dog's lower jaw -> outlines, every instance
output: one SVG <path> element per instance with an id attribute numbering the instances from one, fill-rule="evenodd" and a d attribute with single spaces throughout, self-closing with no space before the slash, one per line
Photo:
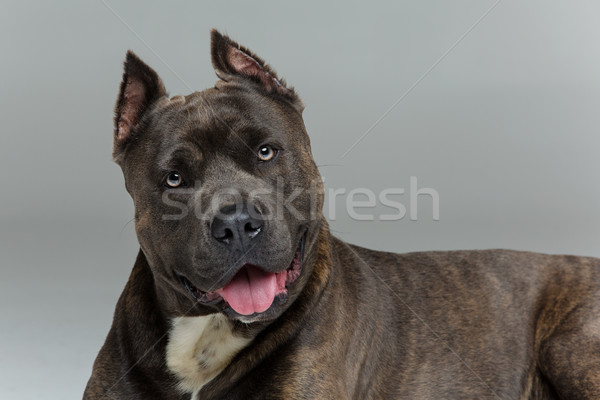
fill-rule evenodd
<path id="1" fill-rule="evenodd" d="M 180 317 L 173 319 L 173 326 L 169 335 L 169 340 L 166 350 L 166 363 L 168 368 L 179 380 L 179 389 L 186 393 L 192 393 L 192 400 L 200 390 L 220 373 L 230 362 L 236 354 L 250 343 L 252 339 L 239 336 L 234 332 L 232 323 L 221 313 L 195 317 Z"/>
<path id="2" fill-rule="evenodd" d="M 248 316 L 239 320 L 245 324 L 253 323 L 253 328 L 244 330 L 244 336 L 235 328 L 236 322 L 221 313 L 192 317 L 173 317 L 166 352 L 167 369 L 179 379 L 178 386 L 180 391 L 191 394 L 191 400 L 199 400 L 198 393 L 227 367 L 239 352 L 250 346 L 254 346 L 253 338 L 272 321 L 261 321 L 255 322 L 256 316 Z M 316 248 L 307 253 L 305 278 L 308 282 L 303 283 L 303 291 L 307 290 L 311 295 L 304 298 L 295 318 L 284 323 L 288 327 L 283 329 L 285 336 L 281 332 L 275 336 L 282 341 L 297 330 L 304 314 L 314 307 L 329 278 L 331 262 L 331 251 L 328 226 L 326 222 L 321 224 L 316 234 L 319 240 L 315 238 Z"/>

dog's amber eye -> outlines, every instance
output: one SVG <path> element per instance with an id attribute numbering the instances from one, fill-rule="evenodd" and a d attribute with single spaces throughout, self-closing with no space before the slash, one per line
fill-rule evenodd
<path id="1" fill-rule="evenodd" d="M 264 162 L 267 161 L 274 159 L 277 153 L 277 150 L 272 147 L 268 145 L 264 145 L 259 148 L 257 155 L 259 160 Z"/>
<path id="2" fill-rule="evenodd" d="M 177 172 L 170 172 L 166 179 L 166 184 L 168 187 L 175 188 L 181 186 L 183 183 L 183 179 L 181 175 Z"/>

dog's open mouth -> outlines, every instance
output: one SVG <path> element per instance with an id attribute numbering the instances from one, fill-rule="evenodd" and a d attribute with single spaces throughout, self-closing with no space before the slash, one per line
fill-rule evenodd
<path id="1" fill-rule="evenodd" d="M 250 315 L 263 312 L 270 308 L 276 297 L 287 293 L 287 288 L 297 280 L 301 273 L 304 247 L 304 237 L 303 237 L 288 268 L 277 273 L 268 272 L 255 265 L 249 264 L 244 264 L 232 279 L 224 287 L 208 292 L 203 291 L 194 286 L 187 278 L 176 271 L 175 272 L 181 283 L 198 302 L 208 304 L 216 304 L 222 301 L 240 315 Z"/>

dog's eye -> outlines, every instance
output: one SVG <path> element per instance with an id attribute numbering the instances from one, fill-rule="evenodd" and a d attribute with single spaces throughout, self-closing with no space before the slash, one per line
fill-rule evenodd
<path id="1" fill-rule="evenodd" d="M 175 188 L 181 186 L 183 183 L 183 179 L 181 175 L 177 172 L 173 172 L 169 173 L 166 179 L 166 184 L 168 187 Z"/>
<path id="2" fill-rule="evenodd" d="M 259 148 L 257 155 L 259 160 L 260 161 L 265 162 L 274 159 L 277 154 L 277 150 L 272 147 L 268 145 L 264 145 Z"/>

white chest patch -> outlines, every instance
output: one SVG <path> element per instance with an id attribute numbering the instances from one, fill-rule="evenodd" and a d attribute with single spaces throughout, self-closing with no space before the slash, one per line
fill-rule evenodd
<path id="1" fill-rule="evenodd" d="M 192 393 L 192 398 L 207 383 L 219 374 L 239 351 L 248 345 L 251 339 L 236 336 L 232 331 L 232 324 L 223 314 L 213 314 L 208 316 L 196 317 L 181 317 L 173 319 L 173 326 L 170 332 L 167 348 L 166 361 L 169 370 L 180 379 L 179 388 L 185 392 Z"/>

